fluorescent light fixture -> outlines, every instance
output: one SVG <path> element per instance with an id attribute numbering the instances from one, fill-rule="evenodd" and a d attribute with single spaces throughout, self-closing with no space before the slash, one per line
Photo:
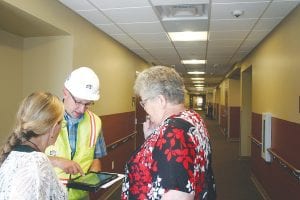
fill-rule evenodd
<path id="1" fill-rule="evenodd" d="M 197 84 L 193 86 L 197 87 L 204 87 L 204 85 L 202 84 Z"/>
<path id="2" fill-rule="evenodd" d="M 195 77 L 191 78 L 191 80 L 205 80 L 205 78 L 201 77 Z"/>
<path id="3" fill-rule="evenodd" d="M 205 31 L 194 32 L 190 31 L 185 31 L 183 32 L 168 32 L 169 35 L 172 41 L 207 41 L 207 32 Z"/>
<path id="4" fill-rule="evenodd" d="M 181 63 L 184 64 L 206 64 L 206 60 L 202 60 L 192 59 L 190 60 L 181 60 Z"/>
<path id="5" fill-rule="evenodd" d="M 195 83 L 193 84 L 200 84 L 206 82 L 203 80 L 196 80 L 191 82 Z"/>
<path id="6" fill-rule="evenodd" d="M 191 71 L 186 73 L 196 75 L 201 74 L 205 74 L 205 72 L 199 71 Z"/>

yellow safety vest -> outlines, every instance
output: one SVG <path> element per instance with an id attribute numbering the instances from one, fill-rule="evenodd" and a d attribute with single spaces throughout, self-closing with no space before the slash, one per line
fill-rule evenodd
<path id="1" fill-rule="evenodd" d="M 79 122 L 78 127 L 77 133 L 76 150 L 73 160 L 77 162 L 81 167 L 85 174 L 89 170 L 94 158 L 94 153 L 97 139 L 99 135 L 101 128 L 101 121 L 99 117 L 90 111 L 87 110 L 84 114 L 83 120 Z M 51 146 L 46 149 L 46 153 L 50 156 L 54 152 L 55 156 L 65 158 L 71 160 L 71 150 L 69 142 L 68 135 L 67 127 L 64 127 L 60 132 L 55 144 Z M 80 190 L 68 189 L 68 195 L 70 200 L 72 199 L 76 200 L 81 199 L 85 199 L 88 195 L 88 193 Z M 70 177 L 70 175 L 65 173 L 62 169 L 55 167 L 55 170 L 60 180 L 65 184 L 66 184 Z M 80 175 L 71 175 L 72 179 Z"/>

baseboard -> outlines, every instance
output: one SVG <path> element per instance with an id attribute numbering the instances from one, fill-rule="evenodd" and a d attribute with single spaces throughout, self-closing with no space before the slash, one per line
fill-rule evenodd
<path id="1" fill-rule="evenodd" d="M 271 200 L 271 199 L 261 184 L 256 178 L 252 172 L 250 178 L 256 188 L 261 195 L 264 200 Z"/>

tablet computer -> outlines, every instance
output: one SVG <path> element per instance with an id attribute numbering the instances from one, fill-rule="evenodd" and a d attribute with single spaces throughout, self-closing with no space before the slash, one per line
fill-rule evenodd
<path id="1" fill-rule="evenodd" d="M 89 191 L 96 191 L 104 184 L 118 177 L 118 175 L 113 173 L 101 172 L 89 172 L 84 176 L 80 176 L 76 178 L 72 179 L 68 181 L 67 186 L 68 188 L 72 188 L 77 189 Z"/>

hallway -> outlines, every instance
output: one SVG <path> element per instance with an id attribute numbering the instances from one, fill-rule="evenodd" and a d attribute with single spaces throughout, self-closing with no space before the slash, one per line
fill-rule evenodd
<path id="1" fill-rule="evenodd" d="M 218 200 L 261 200 L 263 199 L 255 187 L 250 178 L 250 160 L 240 160 L 238 154 L 239 142 L 230 142 L 226 140 L 223 134 L 220 130 L 216 120 L 210 120 L 203 117 L 205 119 L 206 123 L 211 139 L 212 146 L 213 150 L 213 170 L 214 170 L 217 193 Z"/>

